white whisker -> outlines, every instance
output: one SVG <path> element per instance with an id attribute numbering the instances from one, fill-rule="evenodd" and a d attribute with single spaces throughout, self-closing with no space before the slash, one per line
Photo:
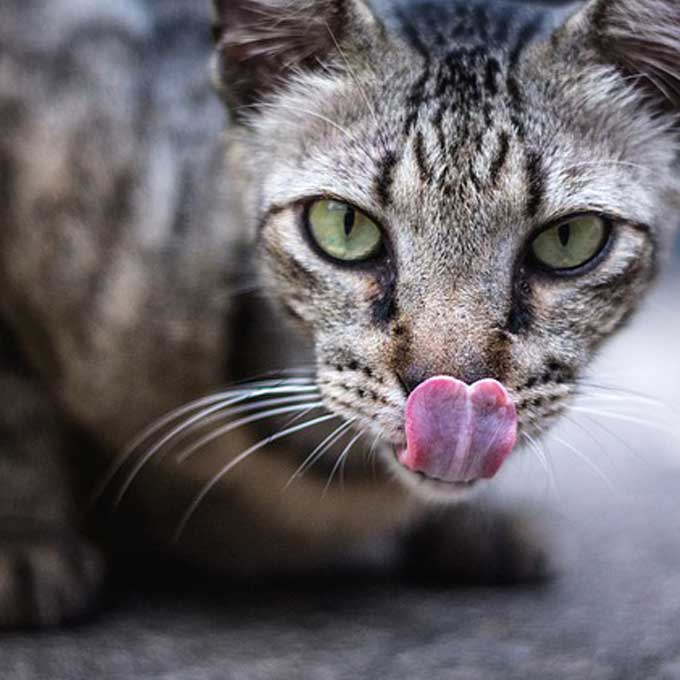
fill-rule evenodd
<path id="1" fill-rule="evenodd" d="M 581 451 L 567 441 L 553 433 L 549 435 L 560 444 L 571 451 L 590 468 L 597 476 L 601 478 L 612 493 L 616 493 L 616 490 L 609 479 L 601 469 Z"/>
<path id="2" fill-rule="evenodd" d="M 242 296 L 246 296 L 263 290 L 262 284 L 245 284 L 245 285 L 229 289 L 228 293 L 229 297 L 233 298 Z"/>
<path id="3" fill-rule="evenodd" d="M 576 382 L 579 387 L 584 386 L 592 391 L 586 392 L 579 390 L 579 394 L 588 399 L 608 399 L 612 401 L 628 401 L 632 404 L 640 403 L 662 408 L 672 412 L 679 416 L 680 414 L 667 403 L 651 396 L 629 389 L 592 383 L 582 382 Z"/>
<path id="4" fill-rule="evenodd" d="M 348 456 L 351 449 L 356 442 L 366 431 L 362 430 L 353 437 L 338 457 L 335 464 L 332 469 L 328 480 L 323 490 L 322 497 L 325 497 L 329 489 L 337 469 L 341 466 L 345 458 Z"/>
<path id="5" fill-rule="evenodd" d="M 184 464 L 193 454 L 213 441 L 236 429 L 249 424 L 276 416 L 299 411 L 306 409 L 321 408 L 325 405 L 321 401 L 316 402 L 300 404 L 272 409 L 263 413 L 257 413 L 232 422 L 209 433 L 202 437 L 175 457 L 178 464 Z"/>
<path id="6" fill-rule="evenodd" d="M 134 466 L 123 482 L 111 506 L 114 510 L 119 506 L 132 483 L 147 463 L 165 446 L 186 430 L 191 425 L 187 421 L 164 437 L 144 454 Z M 203 438 L 189 448 L 186 458 L 203 445 L 229 431 L 246 424 L 267 418 L 283 413 L 304 408 L 311 404 L 307 403 L 274 409 L 238 420 L 223 428 L 218 429 L 217 434 L 213 432 Z M 201 422 L 200 417 L 202 413 L 188 420 L 194 423 Z M 225 405 L 220 404 L 220 409 Z M 183 462 L 184 458 L 177 462 Z"/>
<path id="7" fill-rule="evenodd" d="M 184 415 L 205 407 L 209 407 L 207 411 L 202 412 L 204 417 L 215 411 L 230 405 L 256 396 L 264 392 L 268 394 L 298 392 L 314 392 L 317 388 L 310 380 L 301 378 L 294 378 L 274 381 L 262 381 L 249 384 L 238 390 L 234 389 L 223 391 L 197 399 L 174 409 L 152 423 L 130 442 L 121 453 L 112 463 L 103 479 L 90 496 L 88 507 L 94 506 L 101 497 L 118 472 L 142 445 L 156 434 Z M 185 425 L 191 426 L 185 422 L 179 427 L 182 431 Z M 289 383 L 290 387 L 283 387 L 284 383 Z"/>
<path id="8" fill-rule="evenodd" d="M 376 476 L 376 469 L 377 447 L 378 443 L 381 439 L 385 432 L 385 428 L 381 427 L 379 431 L 375 436 L 368 452 L 368 459 L 370 463 L 372 471 L 373 476 L 374 480 Z"/>
<path id="9" fill-rule="evenodd" d="M 539 445 L 538 441 L 530 434 L 524 431 L 523 436 L 527 443 L 534 452 L 542 467 L 548 479 L 551 480 L 551 474 L 548 465 L 548 461 L 546 455 Z"/>
<path id="10" fill-rule="evenodd" d="M 256 411 L 261 412 L 267 407 L 303 403 L 309 403 L 310 398 L 318 399 L 319 395 L 318 390 L 314 392 L 307 392 L 303 394 L 296 394 L 278 398 L 253 401 L 244 405 L 217 411 L 193 423 L 186 427 L 170 442 L 165 443 L 176 445 L 188 437 L 192 435 L 197 428 L 206 429 L 215 424 L 222 422 L 228 418 L 235 415 Z M 159 463 L 165 458 L 165 454 L 160 450 L 155 457 L 157 463 Z M 170 449 L 166 444 L 160 448 Z"/>
<path id="11" fill-rule="evenodd" d="M 659 432 L 667 434 L 676 438 L 680 435 L 671 428 L 665 426 L 661 423 L 620 413 L 576 406 L 572 406 L 569 410 L 622 421 L 627 423 L 643 425 Z"/>
<path id="12" fill-rule="evenodd" d="M 622 437 L 607 427 L 597 419 L 587 415 L 582 415 L 582 417 L 586 419 L 595 426 L 614 439 L 626 449 L 631 455 L 635 459 L 640 462 L 645 463 L 647 462 L 631 447 L 629 443 L 625 441 Z M 576 422 L 573 419 L 572 422 Z"/>
<path id="13" fill-rule="evenodd" d="M 351 420 L 344 422 L 323 440 L 305 459 L 293 474 L 283 489 L 285 490 L 298 478 L 302 476 L 322 455 L 340 439 L 349 428 L 356 418 L 352 418 Z"/>
<path id="14" fill-rule="evenodd" d="M 219 481 L 233 469 L 237 465 L 251 455 L 269 444 L 282 438 L 337 417 L 333 414 L 328 414 L 286 429 L 269 436 L 250 447 L 234 458 L 220 469 L 216 475 L 207 483 L 203 487 L 199 493 L 194 499 L 181 519 L 174 535 L 174 541 L 178 541 L 192 515 L 205 497 Z"/>
<path id="15" fill-rule="evenodd" d="M 312 384 L 315 380 L 315 366 L 308 365 L 270 371 L 259 373 L 247 379 L 239 380 L 229 385 L 228 389 L 244 387 L 252 387 L 258 383 L 253 381 L 276 382 L 290 384 Z"/>

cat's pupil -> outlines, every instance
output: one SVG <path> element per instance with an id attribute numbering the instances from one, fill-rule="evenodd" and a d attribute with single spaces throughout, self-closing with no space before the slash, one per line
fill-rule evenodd
<path id="1" fill-rule="evenodd" d="M 356 212 L 353 208 L 348 206 L 345 213 L 344 220 L 344 228 L 345 234 L 348 238 L 354 227 L 356 216 Z"/>
<path id="2" fill-rule="evenodd" d="M 569 241 L 570 237 L 571 229 L 570 225 L 568 223 L 561 225 L 558 229 L 558 236 L 561 243 L 563 247 L 566 247 Z"/>

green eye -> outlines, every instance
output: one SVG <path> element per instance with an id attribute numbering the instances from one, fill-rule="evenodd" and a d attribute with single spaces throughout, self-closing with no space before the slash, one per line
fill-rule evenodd
<path id="1" fill-rule="evenodd" d="M 595 215 L 579 216 L 545 230 L 536 237 L 531 245 L 531 251 L 536 261 L 542 266 L 551 270 L 569 270 L 579 268 L 595 257 L 602 249 L 606 243 L 609 231 L 608 225 L 604 219 Z"/>
<path id="2" fill-rule="evenodd" d="M 366 260 L 379 252 L 383 242 L 382 233 L 376 224 L 363 213 L 347 204 L 331 200 L 320 200 L 312 204 L 308 212 L 308 220 L 310 232 L 317 245 L 328 255 L 339 260 L 349 262 Z"/>

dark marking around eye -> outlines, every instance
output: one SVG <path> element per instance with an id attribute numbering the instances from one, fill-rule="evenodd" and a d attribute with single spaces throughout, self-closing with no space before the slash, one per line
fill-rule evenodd
<path id="1" fill-rule="evenodd" d="M 303 285 L 307 291 L 319 292 L 324 291 L 326 287 L 313 272 L 308 269 L 300 262 L 293 257 L 288 252 L 281 251 L 266 241 L 264 247 L 268 255 L 274 262 L 275 267 L 281 275 L 288 279 Z"/>
<path id="2" fill-rule="evenodd" d="M 646 283 L 652 279 L 656 273 L 656 269 L 654 263 L 649 256 L 635 260 L 622 271 L 608 278 L 603 282 L 592 285 L 591 290 L 596 294 L 611 295 L 614 290 L 628 288 L 639 282 Z"/>
<path id="3" fill-rule="evenodd" d="M 391 350 L 389 360 L 390 367 L 395 375 L 399 376 L 400 372 L 407 366 L 411 365 L 411 354 L 412 336 L 411 329 L 406 319 L 402 318 L 395 322 L 392 328 L 392 339 Z"/>
<path id="4" fill-rule="evenodd" d="M 533 309 L 531 299 L 532 293 L 531 286 L 524 276 L 525 275 L 521 272 L 514 287 L 512 304 L 507 324 L 507 329 L 510 333 L 517 334 L 521 332 L 530 326 L 533 320 Z"/>
<path id="5" fill-rule="evenodd" d="M 491 334 L 490 338 L 484 350 L 483 359 L 484 370 L 485 374 L 481 377 L 489 377 L 504 382 L 506 376 L 510 369 L 512 362 L 511 352 L 512 342 L 512 338 L 504 331 L 500 329 Z"/>
<path id="6" fill-rule="evenodd" d="M 372 310 L 373 321 L 378 324 L 387 324 L 395 318 L 398 312 L 398 308 L 396 298 L 396 281 L 393 276 L 381 282 L 381 294 L 374 300 Z"/>

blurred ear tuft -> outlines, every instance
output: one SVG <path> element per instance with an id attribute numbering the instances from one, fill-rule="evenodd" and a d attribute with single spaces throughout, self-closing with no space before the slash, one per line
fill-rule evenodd
<path id="1" fill-rule="evenodd" d="M 363 0 L 214 0 L 215 15 L 214 30 L 216 45 L 216 75 L 219 87 L 238 118 L 240 108 L 254 104 L 281 85 L 292 72 L 331 66 L 340 60 L 356 58 L 357 52 L 368 50 L 382 34 L 382 29 Z"/>
<path id="2" fill-rule="evenodd" d="M 614 63 L 623 74 L 637 83 L 646 97 L 660 110 L 680 114 L 680 0 L 595 0 L 586 7 L 585 13 L 589 15 L 592 41 L 595 47 L 607 61 Z"/>

